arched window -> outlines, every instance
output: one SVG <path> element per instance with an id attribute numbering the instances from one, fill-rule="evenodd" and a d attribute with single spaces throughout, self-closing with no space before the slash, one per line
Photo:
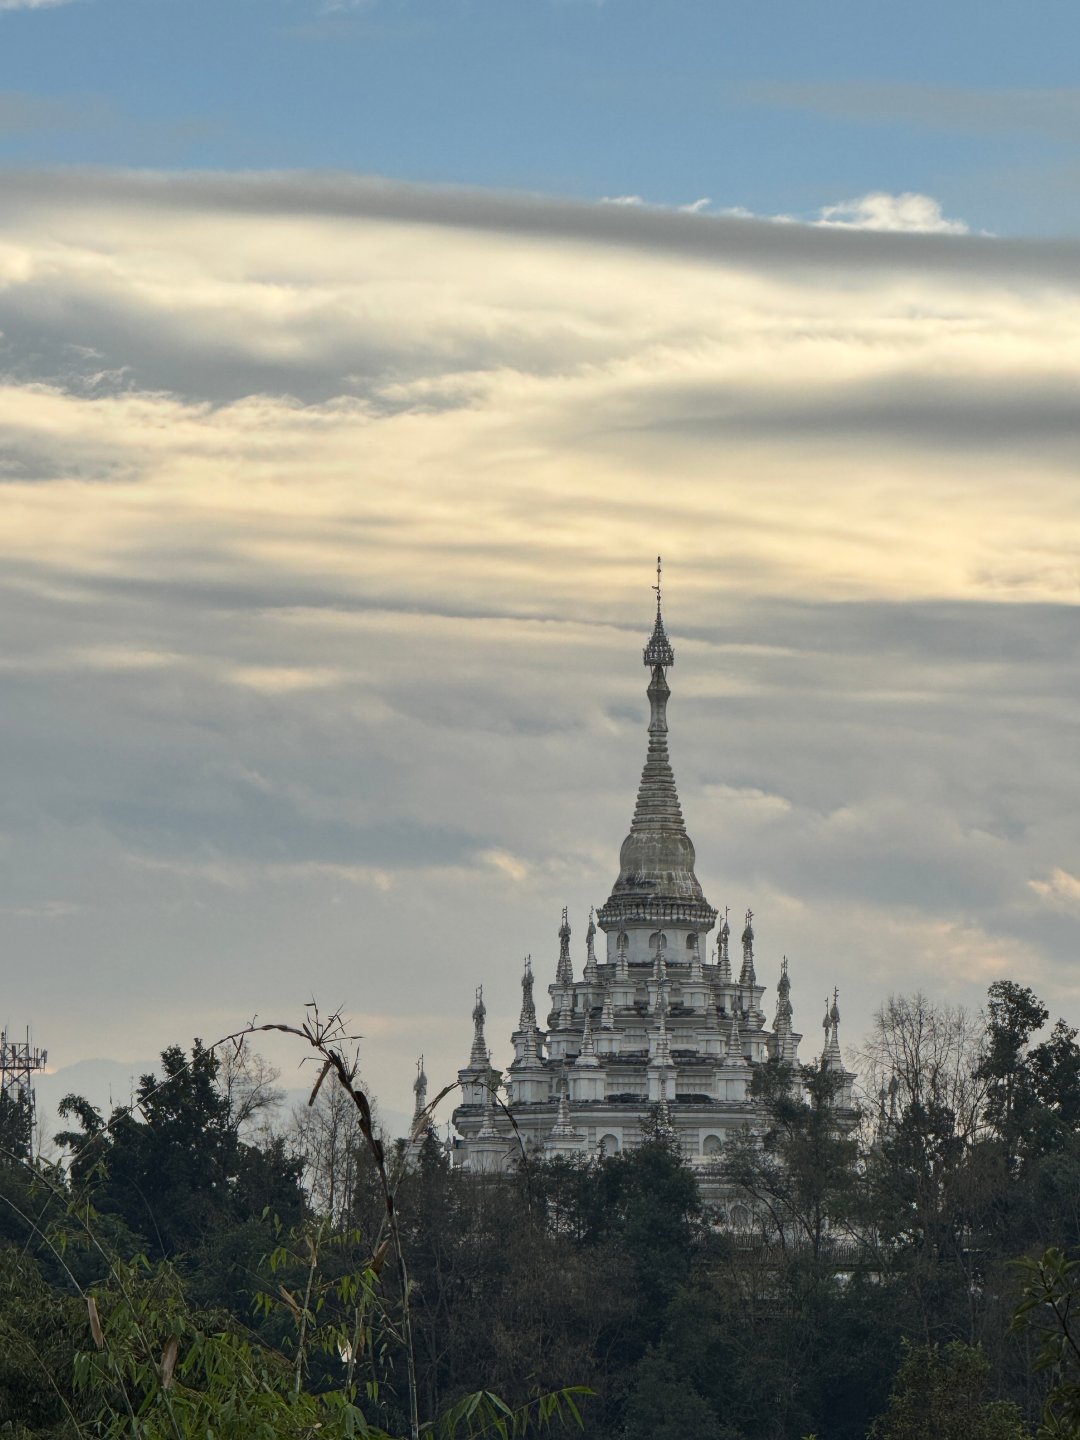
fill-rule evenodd
<path id="1" fill-rule="evenodd" d="M 704 1139 L 702 1146 L 702 1153 L 707 1156 L 716 1156 L 722 1151 L 722 1140 L 717 1134 L 709 1134 Z"/>
<path id="2" fill-rule="evenodd" d="M 743 1229 L 749 1228 L 751 1220 L 751 1214 L 747 1207 L 741 1204 L 737 1204 L 732 1208 L 731 1215 L 731 1219 L 732 1223 L 736 1228 Z"/>
<path id="3" fill-rule="evenodd" d="M 692 956 L 696 948 L 698 937 L 696 933 L 692 933 L 687 936 L 686 943 L 686 948 L 690 955 Z"/>
<path id="4" fill-rule="evenodd" d="M 610 1156 L 619 1153 L 621 1146 L 618 1136 L 608 1133 L 601 1137 L 599 1143 L 599 1147 L 604 1155 Z"/>

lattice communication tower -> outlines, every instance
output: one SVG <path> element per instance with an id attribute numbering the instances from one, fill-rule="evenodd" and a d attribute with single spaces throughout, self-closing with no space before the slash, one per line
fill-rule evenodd
<path id="1" fill-rule="evenodd" d="M 9 1039 L 7 1028 L 0 1030 L 0 1095 L 28 1108 L 30 1121 L 31 1147 L 36 1119 L 36 1102 L 33 1083 L 35 1073 L 44 1071 L 47 1063 L 47 1051 L 39 1049 L 32 1044 L 28 1028 L 25 1041 Z"/>

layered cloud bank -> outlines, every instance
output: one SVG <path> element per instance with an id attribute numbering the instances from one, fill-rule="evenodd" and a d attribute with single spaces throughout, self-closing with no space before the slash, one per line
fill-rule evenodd
<path id="1" fill-rule="evenodd" d="M 675 767 L 709 898 L 758 913 L 765 976 L 789 953 L 802 1026 L 812 1032 L 825 985 L 842 984 L 854 1030 L 887 990 L 921 985 L 970 1001 L 999 973 L 1020 977 L 1075 1012 L 1079 787 L 1073 758 L 1078 685 L 1080 247 L 943 233 L 868 233 L 850 206 L 832 228 L 390 185 L 343 176 L 72 175 L 6 175 L 0 190 L 0 464 L 4 606 L 2 745 L 12 767 L 0 816 L 4 942 L 39 977 L 10 1001 L 66 1060 L 100 1047 L 121 1055 L 319 997 L 365 1017 L 373 1061 L 424 1048 L 432 1076 L 459 1063 L 474 983 L 486 980 L 499 1040 L 526 950 L 542 972 L 562 903 L 581 918 L 609 889 L 643 751 L 642 639 L 656 550 L 668 560 Z"/>

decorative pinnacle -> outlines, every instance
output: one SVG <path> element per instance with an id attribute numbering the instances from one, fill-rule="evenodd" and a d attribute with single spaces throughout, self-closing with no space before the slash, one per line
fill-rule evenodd
<path id="1" fill-rule="evenodd" d="M 486 1008 L 483 1001 L 483 985 L 476 989 L 476 1001 L 472 1014 L 474 1026 L 474 1034 L 470 1057 L 469 1068 L 474 1070 L 486 1067 L 488 1063 L 488 1052 L 485 1039 L 484 1028 L 484 1023 L 486 1015 Z"/>
<path id="2" fill-rule="evenodd" d="M 657 584 L 651 588 L 655 590 L 657 598 L 657 610 L 653 633 L 643 653 L 644 664 L 651 669 L 672 666 L 675 661 L 674 651 L 665 632 L 662 615 L 661 590 L 661 559 L 658 555 L 657 566 Z"/>
<path id="3" fill-rule="evenodd" d="M 752 926 L 753 912 L 749 908 L 746 912 L 746 919 L 745 928 L 742 934 L 743 960 L 739 984 L 745 986 L 754 986 L 756 982 L 753 947 L 754 935 Z"/>
<path id="4" fill-rule="evenodd" d="M 559 931 L 560 949 L 556 974 L 556 983 L 564 987 L 573 984 L 573 970 L 569 945 L 571 933 L 571 928 L 568 921 L 568 910 L 564 905 Z"/>
<path id="5" fill-rule="evenodd" d="M 533 996 L 533 978 L 531 960 L 531 955 L 525 957 L 523 974 L 521 983 L 522 991 L 522 1005 L 519 1020 L 519 1030 L 526 1031 L 531 1024 L 535 1027 L 536 1021 L 535 1003 Z"/>
<path id="6" fill-rule="evenodd" d="M 596 982 L 598 975 L 595 947 L 596 926 L 595 921 L 595 909 L 590 909 L 589 924 L 586 937 L 587 947 L 587 956 L 584 975 L 587 982 Z"/>
<path id="7" fill-rule="evenodd" d="M 777 1005 L 774 1023 L 774 1033 L 785 1041 L 789 1037 L 792 1030 L 793 1010 L 790 998 L 790 985 L 787 956 L 783 956 L 780 979 L 777 988 Z M 785 1053 L 781 1058 L 789 1058 Z"/>
<path id="8" fill-rule="evenodd" d="M 427 1088 L 428 1083 L 424 1067 L 424 1058 L 422 1054 L 417 1061 L 417 1074 L 413 1085 L 414 1093 L 416 1097 L 414 1119 L 419 1117 L 426 1106 Z"/>

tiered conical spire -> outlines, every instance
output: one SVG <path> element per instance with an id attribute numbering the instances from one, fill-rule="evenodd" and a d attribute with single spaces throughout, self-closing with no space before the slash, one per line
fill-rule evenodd
<path id="1" fill-rule="evenodd" d="M 777 988 L 777 1004 L 773 1029 L 776 1040 L 776 1055 L 778 1059 L 790 1063 L 795 1060 L 796 1037 L 793 1032 L 793 1009 L 790 998 L 790 983 L 787 956 L 782 959 L 780 979 Z"/>
<path id="2" fill-rule="evenodd" d="M 565 906 L 562 912 L 562 920 L 559 930 L 560 950 L 556 973 L 556 984 L 564 986 L 573 986 L 573 970 L 570 952 L 570 944 L 571 928 L 568 921 L 568 912 Z"/>
<path id="3" fill-rule="evenodd" d="M 531 1026 L 535 1031 L 536 1025 L 536 1014 L 533 990 L 533 976 L 531 960 L 531 956 L 526 956 L 521 984 L 522 992 L 522 1002 L 518 1030 L 526 1034 Z"/>
<path id="4" fill-rule="evenodd" d="M 580 1051 L 575 1062 L 576 1066 L 595 1068 L 600 1064 L 597 1058 L 591 1019 L 591 1015 L 586 1011 L 585 1022 Z"/>
<path id="5" fill-rule="evenodd" d="M 476 1000 L 472 1014 L 474 1026 L 474 1034 L 470 1056 L 470 1068 L 482 1068 L 488 1064 L 488 1050 L 485 1039 L 484 1026 L 486 1015 L 486 1009 L 483 999 L 483 985 L 476 989 Z"/>
<path id="6" fill-rule="evenodd" d="M 415 1098 L 414 1113 L 413 1117 L 414 1123 L 419 1120 L 427 1104 L 427 1092 L 428 1082 L 424 1067 L 424 1058 L 421 1054 L 417 1062 L 417 1074 L 413 1086 Z"/>
<path id="7" fill-rule="evenodd" d="M 611 988 L 605 989 L 601 1019 L 601 1030 L 614 1030 L 615 1022 L 613 998 Z"/>
<path id="8" fill-rule="evenodd" d="M 834 989 L 831 1008 L 827 998 L 823 1027 L 825 1031 L 825 1042 L 822 1058 L 823 1067 L 832 1070 L 843 1071 L 844 1067 L 838 1039 L 838 1029 L 840 1018 L 838 1003 L 838 989 Z"/>
<path id="9" fill-rule="evenodd" d="M 695 849 L 686 831 L 668 752 L 667 702 L 671 693 L 664 673 L 676 659 L 662 621 L 661 566 L 657 561 L 657 612 L 652 634 L 642 656 L 651 673 L 647 693 L 650 703 L 647 756 L 642 773 L 631 829 L 621 848 L 619 877 L 598 918 L 606 930 L 625 920 L 671 919 L 674 913 L 705 932 L 713 926 L 716 912 L 708 905 L 694 871 Z"/>
<path id="10" fill-rule="evenodd" d="M 589 922 L 586 936 L 587 950 L 587 957 L 584 969 L 584 978 L 587 983 L 595 984 L 598 978 L 598 966 L 595 951 L 595 938 L 596 934 L 595 911 L 591 908 Z"/>
<path id="11" fill-rule="evenodd" d="M 756 983 L 753 948 L 754 938 L 754 932 L 752 927 L 753 911 L 748 909 L 746 913 L 746 921 L 744 930 L 742 935 L 743 959 L 739 982 L 740 986 L 753 987 Z"/>
<path id="12" fill-rule="evenodd" d="M 725 906 L 725 918 L 720 929 L 717 946 L 717 979 L 722 984 L 730 984 L 732 979 L 729 948 L 730 944 L 730 928 L 727 918 L 727 910 Z"/>
<path id="13" fill-rule="evenodd" d="M 735 1061 L 745 1061 L 742 1049 L 742 1039 L 737 1008 L 733 1008 L 730 1020 L 728 1040 L 728 1054 Z"/>
<path id="14" fill-rule="evenodd" d="M 556 1122 L 549 1134 L 549 1139 L 572 1139 L 579 1138 L 579 1132 L 575 1131 L 571 1119 L 568 1097 L 568 1087 L 565 1079 L 560 1083 L 557 1116 Z"/>
<path id="15" fill-rule="evenodd" d="M 477 1140 L 498 1139 L 498 1133 L 495 1123 L 494 1079 L 492 1075 L 484 1086 L 483 1116 L 481 1126 L 476 1136 Z"/>

